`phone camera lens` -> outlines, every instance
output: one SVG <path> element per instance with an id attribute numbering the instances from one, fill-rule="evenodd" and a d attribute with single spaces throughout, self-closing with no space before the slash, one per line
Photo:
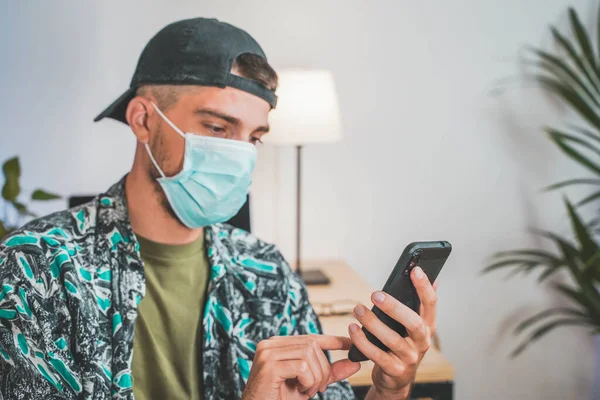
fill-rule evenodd
<path id="1" fill-rule="evenodd" d="M 444 248 L 445 247 L 445 243 L 444 242 L 440 242 L 441 247 Z"/>

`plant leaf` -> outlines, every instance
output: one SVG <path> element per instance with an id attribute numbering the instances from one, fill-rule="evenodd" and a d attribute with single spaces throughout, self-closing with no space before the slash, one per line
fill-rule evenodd
<path id="1" fill-rule="evenodd" d="M 508 260 L 504 260 L 496 262 L 493 263 L 485 267 L 481 272 L 482 275 L 500 268 L 514 266 L 523 262 L 526 262 L 526 260 L 518 259 L 510 259 Z"/>
<path id="2" fill-rule="evenodd" d="M 21 171 L 18 157 L 13 157 L 5 162 L 2 167 L 5 178 L 5 181 L 2 190 L 2 197 L 6 200 L 10 202 L 14 201 L 20 193 L 20 187 L 19 180 Z"/>
<path id="3" fill-rule="evenodd" d="M 537 229 L 533 229 L 532 232 L 536 235 L 544 237 L 553 241 L 563 250 L 563 253 L 568 252 L 570 256 L 571 256 L 577 253 L 577 249 L 569 242 L 557 235 L 552 232 Z"/>
<path id="4" fill-rule="evenodd" d="M 585 60 L 587 61 L 593 72 L 596 72 L 595 55 L 591 45 L 589 37 L 586 30 L 582 25 L 576 12 L 573 8 L 569 8 L 569 15 L 573 32 L 574 32 Z"/>
<path id="5" fill-rule="evenodd" d="M 551 322 L 549 322 L 538 328 L 520 345 L 511 353 L 511 357 L 513 358 L 517 356 L 523 352 L 530 344 L 539 339 L 554 329 L 561 326 L 571 326 L 576 325 L 578 326 L 587 325 L 589 324 L 579 319 L 566 318 L 562 318 Z"/>
<path id="6" fill-rule="evenodd" d="M 596 185 L 600 186 L 600 180 L 598 179 L 590 179 L 583 178 L 579 179 L 574 179 L 561 182 L 551 185 L 542 189 L 545 191 L 549 191 L 573 185 L 580 185 L 585 184 Z"/>
<path id="7" fill-rule="evenodd" d="M 600 198 L 600 191 L 593 193 L 590 195 L 581 200 L 577 203 L 576 202 L 576 207 L 580 207 L 590 202 Z"/>
<path id="8" fill-rule="evenodd" d="M 33 217 L 37 217 L 38 216 L 34 213 L 29 211 L 25 205 L 21 203 L 14 201 L 16 202 L 12 202 L 12 205 L 16 208 L 20 215 L 25 215 Z"/>
<path id="9" fill-rule="evenodd" d="M 558 291 L 563 295 L 569 298 L 577 304 L 587 311 L 594 321 L 600 320 L 600 303 L 597 299 L 592 298 L 584 293 L 575 290 L 563 284 L 558 283 L 553 285 L 554 289 Z"/>
<path id="10" fill-rule="evenodd" d="M 570 272 L 574 279 L 579 282 L 581 275 L 581 270 L 579 269 L 577 261 L 579 256 L 579 251 L 571 243 L 557 235 L 551 232 L 539 230 L 533 230 L 534 233 L 541 236 L 549 239 L 553 241 L 562 252 L 564 264 Z"/>
<path id="11" fill-rule="evenodd" d="M 600 118 L 593 108 L 574 90 L 560 82 L 543 75 L 536 76 L 538 82 L 548 90 L 554 93 L 561 98 L 564 102 L 568 104 L 593 126 L 600 127 Z"/>
<path id="12" fill-rule="evenodd" d="M 5 227 L 2 221 L 0 219 L 0 241 L 8 234 L 8 230 Z"/>
<path id="13" fill-rule="evenodd" d="M 597 33 L 597 42 L 596 44 L 598 48 L 598 53 L 600 56 L 600 7 L 598 7 L 597 22 L 596 35 Z M 597 74 L 598 72 L 599 74 L 600 70 L 597 70 Z"/>
<path id="14" fill-rule="evenodd" d="M 5 178 L 11 177 L 20 178 L 21 171 L 20 167 L 19 158 L 17 157 L 13 157 L 5 162 L 2 167 Z"/>
<path id="15" fill-rule="evenodd" d="M 599 250 L 598 244 L 594 241 L 586 227 L 581 220 L 576 212 L 574 208 L 569 201 L 565 199 L 565 203 L 567 207 L 573 228 L 573 229 L 582 248 L 583 258 L 584 260 L 588 260 L 596 254 Z"/>
<path id="16" fill-rule="evenodd" d="M 511 271 L 505 276 L 505 281 L 519 274 L 523 274 L 525 276 L 531 274 L 533 270 L 537 267 L 543 268 L 545 264 L 535 261 L 524 261 L 519 264 L 515 264 L 515 268 Z"/>
<path id="17" fill-rule="evenodd" d="M 36 200 L 43 201 L 50 200 L 61 199 L 61 196 L 51 193 L 45 191 L 40 189 L 36 189 L 33 193 L 31 197 L 32 200 Z"/>
<path id="18" fill-rule="evenodd" d="M 566 134 L 557 130 L 550 128 L 546 128 L 547 133 L 556 139 L 561 139 L 565 141 L 569 141 L 581 145 L 585 148 L 599 155 L 600 155 L 600 149 L 586 140 L 572 135 Z"/>
<path id="19" fill-rule="evenodd" d="M 536 56 L 540 58 L 536 65 L 554 76 L 565 84 L 570 86 L 574 86 L 583 91 L 593 103 L 600 107 L 600 104 L 595 96 L 583 81 L 569 66 L 569 65 L 559 58 L 541 50 L 533 48 L 531 50 Z"/>
<path id="20" fill-rule="evenodd" d="M 546 263 L 542 261 L 516 258 L 514 259 L 510 259 L 498 261 L 487 266 L 481 272 L 482 275 L 501 268 L 516 267 L 527 267 L 533 263 L 533 266 L 542 266 Z"/>
<path id="21" fill-rule="evenodd" d="M 570 124 L 568 124 L 569 128 L 580 134 L 584 135 L 593 140 L 600 142 L 600 137 L 598 132 L 594 133 L 588 129 L 580 127 L 576 125 Z"/>
<path id="22" fill-rule="evenodd" d="M 549 260 L 553 262 L 562 262 L 562 260 L 558 259 L 555 255 L 547 251 L 535 249 L 517 249 L 519 250 L 506 251 L 498 252 L 493 256 L 498 258 L 505 257 L 515 256 L 519 255 L 526 256 L 534 256 L 543 258 Z"/>
<path id="23" fill-rule="evenodd" d="M 17 179 L 11 179 L 6 180 L 2 188 L 2 196 L 6 201 L 10 202 L 15 201 L 20 193 L 20 187 L 19 183 Z"/>
<path id="24" fill-rule="evenodd" d="M 585 167 L 600 175 L 600 167 L 592 161 L 586 156 L 582 154 L 577 150 L 567 144 L 561 139 L 551 135 L 551 139 L 563 152 L 576 161 Z"/>
<path id="25" fill-rule="evenodd" d="M 542 273 L 538 278 L 538 282 L 540 283 L 544 281 L 554 274 L 555 273 L 561 269 L 558 267 L 548 267 L 547 270 Z"/>
<path id="26" fill-rule="evenodd" d="M 600 251 L 595 254 L 589 259 L 585 263 L 585 267 L 582 273 L 583 278 L 586 279 L 590 277 L 597 279 L 600 275 Z"/>
<path id="27" fill-rule="evenodd" d="M 555 41 L 566 53 L 570 60 L 574 65 L 578 67 L 579 71 L 585 75 L 590 86 L 594 88 L 597 93 L 600 93 L 600 91 L 594 80 L 585 66 L 581 59 L 578 55 L 575 49 L 569 40 L 564 37 L 556 28 L 552 27 L 551 31 Z"/>
<path id="28" fill-rule="evenodd" d="M 565 307 L 559 307 L 542 311 L 526 319 L 519 324 L 515 329 L 516 334 L 520 333 L 524 330 L 533 325 L 547 318 L 554 316 L 558 314 L 569 315 L 573 317 L 580 317 L 586 319 L 590 317 L 587 314 L 579 310 L 571 308 Z"/>

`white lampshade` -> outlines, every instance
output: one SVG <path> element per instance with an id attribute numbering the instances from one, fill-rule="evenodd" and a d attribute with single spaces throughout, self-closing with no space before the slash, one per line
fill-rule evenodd
<path id="1" fill-rule="evenodd" d="M 336 142 L 342 139 L 341 121 L 337 95 L 332 74 L 325 70 L 287 69 L 278 71 L 279 83 L 277 91 L 278 99 L 276 108 L 271 111 L 269 117 L 270 133 L 264 136 L 264 142 L 276 145 L 302 145 L 314 143 L 323 143 Z"/>

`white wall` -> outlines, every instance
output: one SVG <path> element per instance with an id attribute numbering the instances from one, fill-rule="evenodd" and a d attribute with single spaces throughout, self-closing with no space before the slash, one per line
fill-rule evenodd
<path id="1" fill-rule="evenodd" d="M 307 257 L 343 257 L 376 287 L 381 285 L 407 241 L 442 238 L 452 242 L 455 249 L 439 288 L 439 325 L 443 349 L 456 368 L 457 399 L 548 399 L 589 398 L 594 355 L 591 339 L 578 329 L 563 329 L 546 337 L 514 362 L 506 356 L 517 343 L 510 333 L 520 317 L 561 301 L 547 289 L 536 286 L 533 279 L 502 280 L 501 275 L 478 277 L 486 257 L 497 250 L 537 244 L 525 230 L 532 226 L 565 231 L 564 213 L 559 194 L 540 194 L 539 187 L 578 173 L 544 138 L 538 127 L 564 120 L 563 110 L 536 90 L 514 84 L 501 96 L 490 96 L 497 80 L 524 72 L 519 57 L 525 44 L 548 44 L 547 24 L 564 24 L 567 0 L 530 0 L 426 2 L 392 0 L 364 1 L 235 1 L 2 2 L 0 6 L 0 119 L 1 123 L 0 160 L 19 153 L 22 160 L 25 187 L 42 185 L 65 194 L 100 192 L 123 175 L 131 164 L 134 141 L 126 127 L 111 121 L 94 124 L 91 119 L 127 87 L 141 49 L 152 34 L 170 21 L 195 16 L 213 16 L 245 28 L 260 42 L 274 65 L 329 68 L 334 72 L 339 89 L 345 138 L 341 144 L 305 148 L 304 253 Z M 254 226 L 258 235 L 278 243 L 289 258 L 294 256 L 294 150 L 262 148 L 254 189 Z M 592 23 L 596 4 L 591 0 L 572 0 Z M 37 209 L 47 212 L 64 206 L 59 201 Z"/>

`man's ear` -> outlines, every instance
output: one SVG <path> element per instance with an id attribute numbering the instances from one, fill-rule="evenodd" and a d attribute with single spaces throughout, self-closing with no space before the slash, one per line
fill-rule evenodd
<path id="1" fill-rule="evenodd" d="M 150 131 L 148 125 L 148 117 L 151 107 L 150 101 L 142 97 L 137 96 L 130 101 L 126 110 L 126 119 L 137 139 L 139 143 L 145 144 L 149 142 L 150 136 Z"/>

